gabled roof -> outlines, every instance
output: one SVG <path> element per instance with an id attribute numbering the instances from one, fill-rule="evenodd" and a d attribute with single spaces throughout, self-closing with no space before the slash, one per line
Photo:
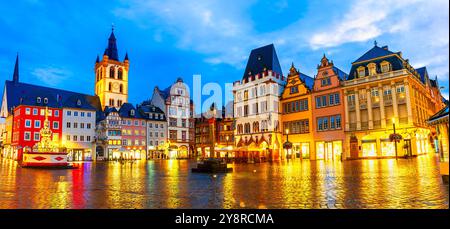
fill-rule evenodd
<path id="1" fill-rule="evenodd" d="M 165 114 L 159 107 L 155 106 L 147 101 L 144 101 L 138 108 L 138 109 L 143 115 L 146 119 L 151 120 L 157 120 L 161 121 L 166 120 Z M 152 113 L 156 114 L 161 115 L 159 114 L 163 115 L 163 119 L 161 119 L 158 117 L 154 116 L 150 116 L 151 112 Z"/>
<path id="2" fill-rule="evenodd" d="M 17 82 L 6 80 L 5 83 L 6 94 L 7 98 L 8 112 L 10 112 L 12 107 L 20 105 L 43 106 L 47 106 L 57 108 L 75 108 L 92 110 L 101 111 L 101 106 L 99 97 L 70 91 L 35 85 Z M 44 105 L 44 98 L 47 98 L 48 103 Z M 41 97 L 41 101 L 39 104 L 36 98 Z"/>
<path id="3" fill-rule="evenodd" d="M 343 81 L 347 79 L 348 75 L 348 74 L 338 68 L 334 66 L 333 65 L 333 70 L 337 76 L 338 76 L 339 80 Z"/>
<path id="4" fill-rule="evenodd" d="M 427 80 L 428 82 L 429 78 L 427 70 L 425 65 L 424 67 L 418 68 L 416 69 L 417 73 L 421 76 L 420 77 L 421 82 L 425 84 Z"/>
<path id="5" fill-rule="evenodd" d="M 282 71 L 273 43 L 256 49 L 253 49 L 250 54 L 243 76 L 243 80 L 249 77 L 249 75 L 253 75 L 264 72 L 264 67 L 267 70 L 271 70 L 281 75 L 282 75 Z"/>
<path id="6" fill-rule="evenodd" d="M 306 87 L 310 90 L 314 89 L 313 88 L 314 83 L 314 79 L 313 78 L 302 73 L 299 73 L 299 78 L 300 78 L 302 82 L 304 82 Z"/>
<path id="7" fill-rule="evenodd" d="M 145 119 L 145 118 L 142 114 L 142 113 L 137 110 L 131 103 L 124 103 L 120 108 L 118 112 L 119 112 L 119 116 L 125 118 L 132 118 Z M 134 110 L 134 115 L 131 114 L 131 110 Z"/>
<path id="8" fill-rule="evenodd" d="M 358 62 L 367 61 L 375 58 L 390 55 L 395 53 L 390 51 L 389 51 L 387 47 L 388 46 L 380 47 L 376 46 L 378 45 L 374 45 L 374 47 L 365 53 L 355 61 L 352 63 Z"/>
<path id="9" fill-rule="evenodd" d="M 399 52 L 395 53 L 391 51 L 389 51 L 387 46 L 381 47 L 381 48 L 376 45 L 362 56 L 352 63 L 352 66 L 346 80 L 351 80 L 357 78 L 357 69 L 361 66 L 365 67 L 366 75 L 368 75 L 368 71 L 367 66 L 368 63 L 375 63 L 377 67 L 377 72 L 380 72 L 380 66 L 381 62 L 386 61 L 390 63 L 393 71 L 404 69 L 404 64 L 405 60 L 397 55 L 391 55 L 394 54 L 399 54 Z"/>

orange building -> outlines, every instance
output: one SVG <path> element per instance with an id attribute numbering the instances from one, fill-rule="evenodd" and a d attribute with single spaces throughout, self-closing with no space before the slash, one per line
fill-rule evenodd
<path id="1" fill-rule="evenodd" d="M 289 142 L 292 143 L 292 148 L 284 148 L 280 159 L 292 159 L 296 158 L 305 159 L 316 159 L 316 156 L 314 152 L 314 143 L 312 127 L 311 93 L 314 82 L 313 78 L 310 77 L 299 72 L 292 63 L 289 74 L 287 78 L 287 83 L 281 96 L 281 103 L 282 115 L 281 119 L 283 127 L 283 143 Z"/>
<path id="2" fill-rule="evenodd" d="M 343 100 L 343 90 L 341 86 L 343 81 L 347 78 L 347 74 L 334 66 L 333 62 L 328 60 L 324 55 L 318 68 L 317 76 L 315 76 L 312 98 L 312 131 L 314 134 L 314 144 L 316 155 L 316 159 L 335 160 L 341 160 L 341 154 L 348 150 L 344 148 L 345 134 L 344 130 L 345 124 L 343 123 L 345 111 Z"/>

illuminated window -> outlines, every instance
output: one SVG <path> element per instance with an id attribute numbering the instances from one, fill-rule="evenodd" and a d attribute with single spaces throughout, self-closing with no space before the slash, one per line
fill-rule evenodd
<path id="1" fill-rule="evenodd" d="M 360 77 L 364 77 L 366 75 L 365 72 L 365 68 L 362 66 L 360 66 L 357 70 L 359 78 Z"/>

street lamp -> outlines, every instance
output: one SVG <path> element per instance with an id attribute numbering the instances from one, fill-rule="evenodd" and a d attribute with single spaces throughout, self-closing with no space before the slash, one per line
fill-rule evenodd
<path id="1" fill-rule="evenodd" d="M 226 144 L 227 148 L 226 155 L 226 159 L 228 159 L 228 152 L 229 154 L 228 149 L 229 151 L 228 145 L 229 137 L 227 134 L 225 138 L 226 138 Z"/>
<path id="2" fill-rule="evenodd" d="M 287 128 L 286 127 L 285 131 L 287 139 L 286 142 L 286 147 L 285 147 L 287 152 L 285 153 L 287 153 L 286 157 L 290 156 L 289 155 L 289 150 L 290 150 L 288 137 L 289 135 L 289 129 Z"/>
<path id="3" fill-rule="evenodd" d="M 398 139 L 394 138 L 395 150 L 396 160 L 398 160 L 397 144 L 397 140 Z M 393 128 L 394 136 L 396 136 L 395 121 L 395 117 L 393 117 L 392 120 Z"/>

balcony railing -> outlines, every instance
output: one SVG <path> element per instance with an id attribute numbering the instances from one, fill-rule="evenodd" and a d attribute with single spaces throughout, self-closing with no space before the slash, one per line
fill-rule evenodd
<path id="1" fill-rule="evenodd" d="M 368 122 L 361 122 L 361 130 L 367 130 L 368 128 Z"/>
<path id="2" fill-rule="evenodd" d="M 377 120 L 373 121 L 373 128 L 376 129 L 381 128 L 381 120 Z"/>
<path id="3" fill-rule="evenodd" d="M 399 118 L 399 123 L 402 124 L 408 124 L 408 118 L 406 117 L 401 117 L 403 118 Z"/>
<path id="4" fill-rule="evenodd" d="M 406 103 L 406 99 L 405 95 L 400 94 L 396 96 L 397 100 L 397 104 L 404 104 Z"/>
<path id="5" fill-rule="evenodd" d="M 359 101 L 360 107 L 360 109 L 367 109 L 367 100 L 366 99 L 362 99 Z"/>
<path id="6" fill-rule="evenodd" d="M 344 86 L 348 86 L 355 85 L 376 80 L 385 79 L 399 76 L 408 74 L 408 70 L 404 69 L 402 69 L 402 70 L 386 72 L 387 73 L 382 73 L 372 76 L 368 76 L 347 81 L 344 82 Z"/>
<path id="7" fill-rule="evenodd" d="M 355 103 L 353 102 L 349 102 L 348 105 L 349 110 L 351 111 L 355 109 Z"/>
<path id="8" fill-rule="evenodd" d="M 388 106 L 392 105 L 392 95 L 385 95 L 384 94 L 383 99 L 384 106 Z"/>
<path id="9" fill-rule="evenodd" d="M 349 130 L 352 131 L 356 130 L 356 123 L 350 123 L 349 126 Z"/>

